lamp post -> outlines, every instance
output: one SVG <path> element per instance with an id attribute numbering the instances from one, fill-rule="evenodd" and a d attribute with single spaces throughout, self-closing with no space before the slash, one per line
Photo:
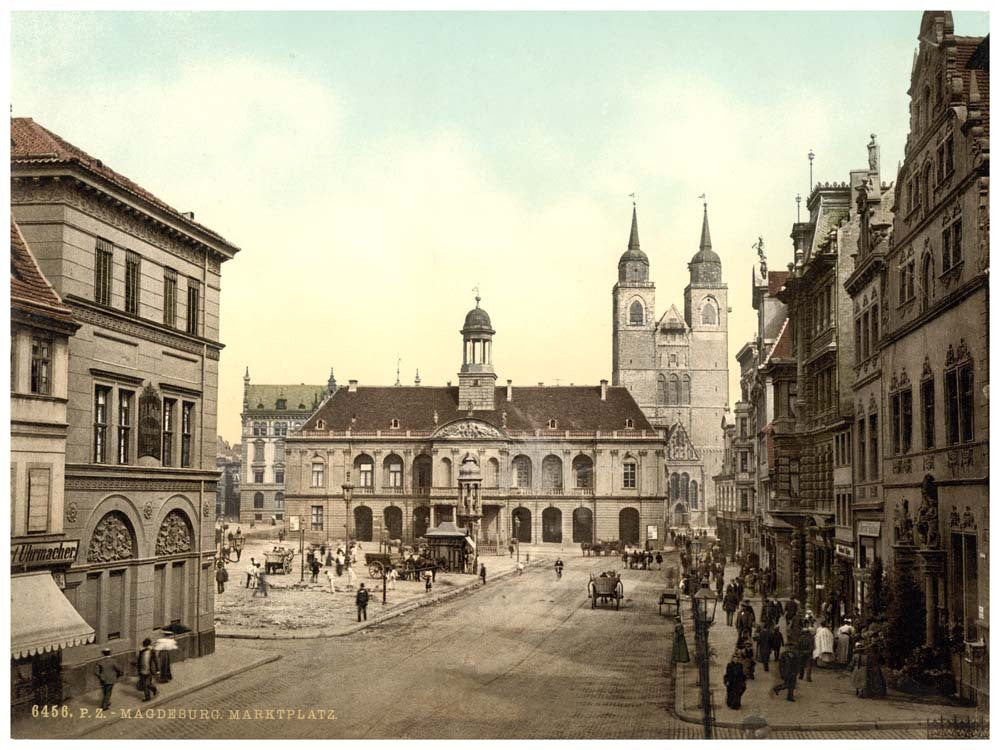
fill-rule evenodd
<path id="1" fill-rule="evenodd" d="M 354 485 L 349 481 L 342 484 L 343 495 L 345 502 L 345 546 L 349 546 L 350 538 L 350 507 Z"/>
<path id="2" fill-rule="evenodd" d="M 514 524 L 514 538 L 517 556 L 517 561 L 519 564 L 519 529 L 521 521 L 519 516 L 515 515 L 513 520 Z"/>
<path id="3" fill-rule="evenodd" d="M 709 653 L 708 630 L 714 620 L 717 601 L 716 593 L 703 584 L 700 589 L 692 598 L 692 606 L 695 624 L 697 655 L 699 662 L 699 679 L 703 717 L 704 739 L 712 739 L 712 717 L 711 696 L 709 688 Z"/>

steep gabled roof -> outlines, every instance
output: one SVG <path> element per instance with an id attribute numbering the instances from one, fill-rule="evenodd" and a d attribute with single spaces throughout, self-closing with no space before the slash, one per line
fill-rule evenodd
<path id="1" fill-rule="evenodd" d="M 659 327 L 671 330 L 686 330 L 687 328 L 685 321 L 673 303 L 668 310 L 664 313 L 659 322 Z"/>
<path id="2" fill-rule="evenodd" d="M 486 422 L 502 430 L 527 431 L 548 430 L 549 420 L 556 420 L 555 433 L 566 430 L 587 432 L 625 430 L 627 418 L 632 420 L 633 430 L 655 431 L 625 387 L 608 387 L 606 400 L 601 400 L 601 386 L 568 386 L 516 387 L 512 389 L 512 401 L 506 401 L 506 388 L 496 388 L 494 398 L 495 410 L 474 410 L 472 418 Z M 468 410 L 459 408 L 457 387 L 382 386 L 362 387 L 353 390 L 341 388 L 303 424 L 303 430 L 316 429 L 316 423 L 322 419 L 327 430 L 388 431 L 393 419 L 399 420 L 399 430 L 431 431 L 451 421 L 468 417 Z"/>
<path id="3" fill-rule="evenodd" d="M 791 357 L 791 338 L 788 318 L 786 318 L 783 324 L 774 344 L 763 361 L 761 367 L 767 366 L 773 358 L 787 359 Z"/>
<path id="4" fill-rule="evenodd" d="M 10 289 L 12 310 L 16 309 L 30 314 L 43 316 L 57 322 L 77 327 L 70 308 L 64 304 L 58 294 L 42 273 L 15 221 L 12 217 L 10 222 L 11 238 L 10 248 L 11 256 L 11 284 Z"/>
<path id="5" fill-rule="evenodd" d="M 327 392 L 327 385 L 317 385 L 293 384 L 286 385 L 262 384 L 251 384 L 248 388 L 248 414 L 252 416 L 258 413 L 269 412 L 277 412 L 286 413 L 290 416 L 300 416 L 311 413 L 325 397 Z M 286 402 L 286 408 L 282 410 L 277 409 L 277 403 L 280 398 L 284 398 Z"/>

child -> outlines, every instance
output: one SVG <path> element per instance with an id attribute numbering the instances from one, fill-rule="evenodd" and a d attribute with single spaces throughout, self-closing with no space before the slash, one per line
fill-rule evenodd
<path id="1" fill-rule="evenodd" d="M 432 590 L 432 579 L 430 574 L 425 574 L 425 592 L 429 594 Z"/>

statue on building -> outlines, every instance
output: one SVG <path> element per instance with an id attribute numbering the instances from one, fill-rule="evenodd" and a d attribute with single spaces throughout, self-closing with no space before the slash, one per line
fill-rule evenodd
<path id="1" fill-rule="evenodd" d="M 935 549 L 940 546 L 940 535 L 938 527 L 938 495 L 936 485 L 932 476 L 928 474 L 924 479 L 921 486 L 922 501 L 916 517 L 916 530 L 922 547 Z"/>
<path id="2" fill-rule="evenodd" d="M 872 133 L 871 136 L 871 140 L 868 146 L 868 152 L 869 172 L 879 172 L 879 148 L 876 142 L 876 134 Z"/>
<path id="3" fill-rule="evenodd" d="M 976 528 L 976 523 L 975 518 L 970 506 L 967 505 L 962 516 L 962 528 Z"/>
<path id="4" fill-rule="evenodd" d="M 913 524 L 909 510 L 908 500 L 904 499 L 896 508 L 895 515 L 894 528 L 896 543 L 900 545 L 911 545 L 914 543 L 913 532 Z"/>
<path id="5" fill-rule="evenodd" d="M 959 527 L 961 524 L 959 513 L 957 506 L 952 506 L 950 512 L 949 521 L 949 525 L 953 528 Z"/>
<path id="6" fill-rule="evenodd" d="M 757 242 L 753 246 L 759 256 L 761 276 L 765 278 L 767 277 L 767 261 L 764 248 L 764 240 L 760 235 Z"/>

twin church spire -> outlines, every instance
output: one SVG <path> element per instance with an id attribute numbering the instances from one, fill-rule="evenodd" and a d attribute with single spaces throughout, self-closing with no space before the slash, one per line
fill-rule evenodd
<path id="1" fill-rule="evenodd" d="M 689 263 L 692 283 L 717 283 L 721 278 L 721 258 L 712 250 L 712 246 L 707 211 L 707 203 L 704 203 L 703 219 L 699 249 Z M 633 210 L 627 250 L 619 259 L 619 283 L 648 283 L 649 260 L 646 254 L 641 250 L 639 237 L 636 206 L 633 201 Z"/>

